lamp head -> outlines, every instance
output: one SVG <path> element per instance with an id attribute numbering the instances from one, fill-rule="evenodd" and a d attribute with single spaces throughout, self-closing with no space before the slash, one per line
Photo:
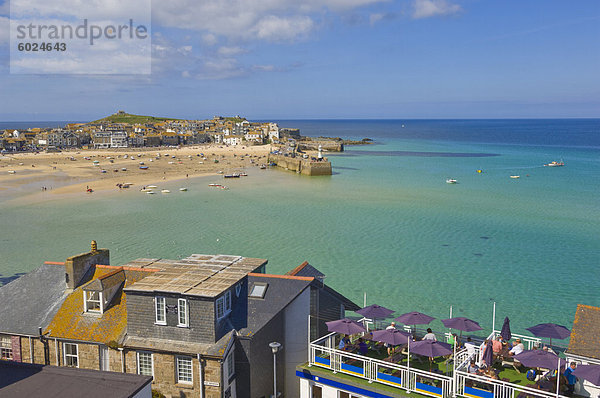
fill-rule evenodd
<path id="1" fill-rule="evenodd" d="M 271 347 L 273 354 L 276 354 L 282 346 L 280 343 L 276 342 L 272 342 L 268 345 Z"/>

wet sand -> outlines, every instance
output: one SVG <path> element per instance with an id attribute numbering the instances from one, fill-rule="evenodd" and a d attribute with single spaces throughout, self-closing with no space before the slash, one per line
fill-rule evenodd
<path id="1" fill-rule="evenodd" d="M 145 185 L 196 177 L 243 171 L 267 163 L 267 156 L 270 150 L 270 145 L 229 147 L 212 144 L 210 145 L 198 145 L 179 148 L 150 148 L 134 149 L 130 148 L 97 150 L 75 150 L 56 153 L 23 153 L 0 156 L 0 197 L 14 197 L 39 193 L 58 195 L 86 192 L 88 187 L 96 193 L 118 190 L 117 184 L 132 183 L 131 189 L 140 189 Z M 148 166 L 145 170 L 139 166 Z"/>

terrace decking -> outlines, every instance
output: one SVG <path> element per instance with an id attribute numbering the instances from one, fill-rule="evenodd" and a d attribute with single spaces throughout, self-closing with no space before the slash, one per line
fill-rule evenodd
<path id="1" fill-rule="evenodd" d="M 378 392 L 374 395 L 362 393 L 366 396 L 388 396 L 393 397 L 416 393 L 437 398 L 448 398 L 458 396 L 473 398 L 541 398 L 562 397 L 556 390 L 556 384 L 549 386 L 548 391 L 538 389 L 534 382 L 526 378 L 525 367 L 521 372 L 511 367 L 504 367 L 498 361 L 494 365 L 498 379 L 480 375 L 468 374 L 467 368 L 472 358 L 479 362 L 479 348 L 470 354 L 466 349 L 457 350 L 452 358 L 438 357 L 431 362 L 426 358 L 419 359 L 411 354 L 410 362 L 406 355 L 396 355 L 393 362 L 386 361 L 387 353 L 385 349 L 378 351 L 371 349 L 364 355 L 356 354 L 336 349 L 334 332 L 310 343 L 309 363 L 298 368 L 298 377 L 310 378 L 313 370 L 318 373 L 323 372 L 331 378 L 341 378 L 351 381 L 360 388 Z M 525 337 L 524 342 L 530 348 L 539 343 L 539 339 Z M 496 337 L 494 331 L 488 338 Z"/>

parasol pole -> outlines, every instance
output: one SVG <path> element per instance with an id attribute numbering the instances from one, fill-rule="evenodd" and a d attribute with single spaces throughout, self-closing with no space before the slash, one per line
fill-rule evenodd
<path id="1" fill-rule="evenodd" d="M 495 333 L 495 324 L 496 306 L 496 302 L 493 302 L 493 311 L 492 328 L 492 332 Z"/>
<path id="2" fill-rule="evenodd" d="M 367 306 L 366 304 L 367 302 L 367 294 L 368 293 L 364 292 L 364 299 L 363 304 L 364 302 L 363 308 Z"/>
<path id="3" fill-rule="evenodd" d="M 410 343 L 411 337 L 409 337 L 408 340 L 408 349 L 407 362 L 407 366 L 409 369 L 410 372 Z"/>
<path id="4" fill-rule="evenodd" d="M 558 398 L 559 394 L 559 390 L 560 372 L 560 357 L 558 357 L 558 361 L 557 376 L 557 387 L 556 394 L 557 398 Z"/>

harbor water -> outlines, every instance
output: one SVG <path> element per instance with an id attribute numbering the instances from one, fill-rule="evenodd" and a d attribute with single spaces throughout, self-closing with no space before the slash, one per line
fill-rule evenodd
<path id="1" fill-rule="evenodd" d="M 326 153 L 333 165 L 333 176 L 309 177 L 275 169 L 247 168 L 248 177 L 226 180 L 230 190 L 211 189 L 209 182 L 223 183 L 222 176 L 198 178 L 158 185 L 171 191 L 168 195 L 145 195 L 134 187 L 108 194 L 58 196 L 42 192 L 35 199 L 0 201 L 2 232 L 0 239 L 0 281 L 33 269 L 45 261 L 58 261 L 87 250 L 92 239 L 111 251 L 111 263 L 115 266 L 140 257 L 181 258 L 193 253 L 230 254 L 269 259 L 268 273 L 284 273 L 306 260 L 327 275 L 325 282 L 362 306 L 365 291 L 368 304 L 376 303 L 397 310 L 396 314 L 416 310 L 440 319 L 448 317 L 450 305 L 454 316 L 465 316 L 478 321 L 488 331 L 492 325 L 492 304 L 497 303 L 497 324 L 509 315 L 514 333 L 545 321 L 571 326 L 577 303 L 600 306 L 598 288 L 600 281 L 600 119 L 581 120 L 437 120 L 278 121 L 280 126 L 300 128 L 303 135 L 374 139 L 374 144 L 348 147 L 344 153 Z M 563 160 L 565 167 L 544 167 L 546 163 Z M 458 180 L 456 184 L 446 184 L 447 177 Z M 441 328 L 438 320 L 431 326 Z"/>

